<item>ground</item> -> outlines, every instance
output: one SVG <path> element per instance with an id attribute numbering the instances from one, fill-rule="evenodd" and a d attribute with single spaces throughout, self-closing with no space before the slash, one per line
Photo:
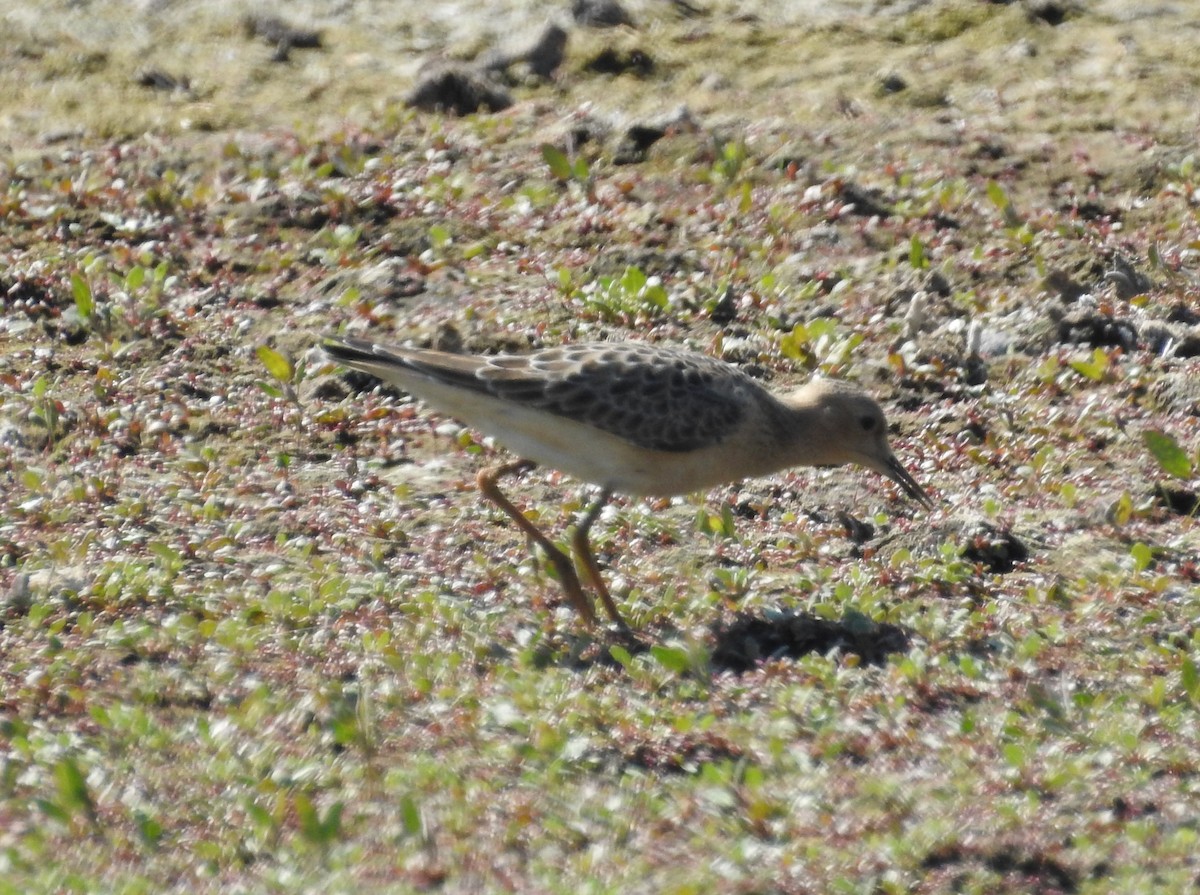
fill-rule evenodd
<path id="1" fill-rule="evenodd" d="M 0 221 L 0 891 L 831 892 L 1175 892 L 1200 883 L 1200 540 L 1196 526 L 1200 431 L 1200 226 L 1196 218 L 1200 16 L 1189 3 L 919 2 L 878 4 L 870 15 L 836 4 L 630 3 L 632 27 L 581 27 L 560 7 L 311 3 L 280 6 L 285 22 L 242 18 L 251 5 L 51 2 L 0 17 Z M 865 470 L 801 470 L 674 500 L 621 499 L 600 518 L 593 540 L 638 642 L 581 627 L 545 565 L 473 488 L 475 474 L 503 452 L 397 392 L 332 367 L 315 347 L 324 331 L 487 353 L 594 339 L 646 338 L 716 354 L 781 389 L 819 373 L 857 380 L 881 399 L 898 455 L 938 501 L 928 512 Z M 569 32 L 563 60 L 546 79 L 519 60 L 486 76 L 498 108 L 467 114 L 409 106 L 417 82 L 453 74 L 458 103 L 485 63 L 532 47 L 553 12 Z M 589 495 L 567 478 L 539 469 L 512 489 L 525 511 L 560 537 Z"/>

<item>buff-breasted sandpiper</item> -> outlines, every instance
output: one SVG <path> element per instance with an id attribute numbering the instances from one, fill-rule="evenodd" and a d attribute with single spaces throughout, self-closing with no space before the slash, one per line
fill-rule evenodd
<path id="1" fill-rule="evenodd" d="M 503 510 L 544 552 L 556 571 L 566 597 L 590 625 L 596 622 L 595 611 L 569 558 L 499 490 L 498 479 L 541 464 L 600 487 L 599 497 L 575 524 L 571 546 L 607 613 L 622 630 L 629 630 L 602 578 L 588 539 L 588 531 L 614 493 L 650 496 L 680 495 L 797 466 L 862 465 L 893 480 L 909 495 L 929 508 L 931 499 L 890 450 L 885 417 L 878 403 L 856 385 L 818 377 L 790 392 L 775 394 L 738 367 L 703 354 L 641 342 L 584 343 L 544 349 L 527 355 L 476 356 L 391 346 L 353 338 L 327 337 L 321 346 L 333 360 L 394 384 L 438 410 L 495 439 L 519 459 L 480 471 L 477 481 L 482 494 Z"/>

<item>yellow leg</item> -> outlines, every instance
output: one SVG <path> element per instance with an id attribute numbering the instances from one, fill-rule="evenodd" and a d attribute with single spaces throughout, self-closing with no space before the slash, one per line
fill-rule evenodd
<path id="1" fill-rule="evenodd" d="M 602 491 L 596 502 L 576 524 L 572 539 L 573 549 L 591 584 L 595 589 L 609 616 L 623 632 L 629 633 L 632 631 L 622 617 L 604 581 L 598 564 L 591 549 L 588 537 L 590 529 L 611 497 L 611 492 L 606 489 Z"/>
<path id="2" fill-rule="evenodd" d="M 566 598 L 575 608 L 589 627 L 595 625 L 597 620 L 592 603 L 583 591 L 571 559 L 558 548 L 504 496 L 497 484 L 501 477 L 526 471 L 534 467 L 532 461 L 520 460 L 483 470 L 478 474 L 477 483 L 481 494 L 505 512 L 525 534 L 542 548 L 548 560 L 555 568 Z M 611 605 L 611 598 L 603 591 L 606 608 Z"/>

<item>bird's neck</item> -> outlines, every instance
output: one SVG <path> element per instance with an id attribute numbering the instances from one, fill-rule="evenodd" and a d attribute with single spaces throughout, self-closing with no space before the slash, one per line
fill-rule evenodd
<path id="1" fill-rule="evenodd" d="M 773 417 L 774 436 L 785 446 L 790 466 L 813 466 L 839 463 L 837 445 L 833 443 L 828 432 L 825 417 L 811 390 L 805 386 L 777 399 L 778 412 Z"/>

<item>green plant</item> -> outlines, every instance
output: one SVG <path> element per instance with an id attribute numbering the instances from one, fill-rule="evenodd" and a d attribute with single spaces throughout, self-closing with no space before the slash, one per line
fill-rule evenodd
<path id="1" fill-rule="evenodd" d="M 541 149 L 541 155 L 552 175 L 558 180 L 564 182 L 574 181 L 589 189 L 591 183 L 589 166 L 585 158 L 578 156 L 572 161 L 564 152 L 550 144 L 542 144 Z"/>
<path id="2" fill-rule="evenodd" d="M 50 382 L 45 375 L 37 377 L 30 390 L 33 401 L 29 413 L 29 420 L 45 429 L 46 434 L 45 443 L 48 448 L 57 441 L 60 417 L 63 410 L 62 403 L 50 395 Z"/>
<path id="3" fill-rule="evenodd" d="M 632 321 L 647 316 L 658 316 L 670 306 L 668 293 L 657 277 L 650 278 L 637 267 L 629 265 L 619 277 L 604 276 L 581 290 L 585 305 L 598 312 L 603 319 Z"/>
<path id="4" fill-rule="evenodd" d="M 686 643 L 677 641 L 652 645 L 650 649 L 650 656 L 660 667 L 673 675 L 692 678 L 703 683 L 708 682 L 711 675 L 710 656 L 706 648 L 702 643 L 690 640 Z"/>
<path id="5" fill-rule="evenodd" d="M 71 289 L 74 301 L 73 314 L 82 327 L 103 336 L 111 332 L 112 320 L 111 306 L 106 302 L 100 303 L 88 278 L 79 271 L 73 271 L 70 277 Z M 97 263 L 93 260 L 88 268 L 94 268 Z"/>
<path id="6" fill-rule="evenodd" d="M 747 158 L 746 145 L 740 141 L 729 141 L 721 145 L 718 156 L 711 169 L 711 178 L 716 182 L 723 182 L 730 185 L 736 183 L 744 168 Z"/>
<path id="7" fill-rule="evenodd" d="M 300 409 L 301 405 L 296 388 L 306 377 L 306 367 L 303 360 L 295 363 L 284 354 L 266 345 L 261 345 L 256 348 L 256 354 L 275 383 L 261 380 L 256 383 L 261 390 L 274 398 L 284 398 Z"/>
<path id="8" fill-rule="evenodd" d="M 1150 429 L 1143 432 L 1143 443 L 1163 471 L 1178 478 L 1189 479 L 1200 464 L 1200 453 L 1194 462 L 1173 436 L 1158 430 Z"/>
<path id="9" fill-rule="evenodd" d="M 913 234 L 910 242 L 909 259 L 910 266 L 918 270 L 923 270 L 929 268 L 929 260 L 925 250 L 925 245 L 917 234 Z"/>
<path id="10" fill-rule="evenodd" d="M 1112 370 L 1113 362 L 1110 354 L 1101 348 L 1095 348 L 1089 357 L 1075 358 L 1069 361 L 1069 367 L 1083 377 L 1093 382 L 1102 382 Z"/>
<path id="11" fill-rule="evenodd" d="M 126 292 L 133 295 L 144 289 L 144 293 L 141 298 L 143 304 L 153 310 L 158 310 L 162 294 L 168 283 L 169 266 L 167 261 L 163 260 L 149 270 L 141 264 L 134 265 L 119 281 Z"/>
<path id="12" fill-rule="evenodd" d="M 342 814 L 344 810 L 344 802 L 336 801 L 322 814 L 307 795 L 303 793 L 296 793 L 293 802 L 303 838 L 323 851 L 327 851 L 342 834 Z"/>
<path id="13" fill-rule="evenodd" d="M 55 797 L 38 800 L 38 806 L 46 815 L 68 826 L 74 817 L 81 817 L 92 833 L 99 834 L 101 829 L 94 799 L 85 777 L 74 757 L 68 755 L 59 759 L 54 768 L 55 790 Z"/>
<path id="14" fill-rule="evenodd" d="M 805 322 L 796 323 L 791 331 L 780 338 L 780 350 L 783 355 L 809 369 L 819 368 L 832 373 L 848 363 L 851 353 L 864 340 L 860 333 L 841 334 L 837 323 L 833 318 L 821 317 Z"/>
<path id="15" fill-rule="evenodd" d="M 430 227 L 428 232 L 431 249 L 436 253 L 444 253 L 447 248 L 452 244 L 453 240 L 451 232 L 446 226 L 439 224 L 435 224 Z"/>
<path id="16" fill-rule="evenodd" d="M 1006 191 L 995 181 L 989 181 L 986 188 L 986 193 L 990 201 L 1001 213 L 1006 228 L 1015 230 L 1023 226 L 1024 221 Z"/>

